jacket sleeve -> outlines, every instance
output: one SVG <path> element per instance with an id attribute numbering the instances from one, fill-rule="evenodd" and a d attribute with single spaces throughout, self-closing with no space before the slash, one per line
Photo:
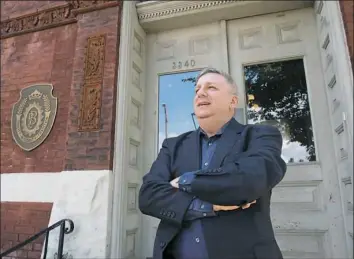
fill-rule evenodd
<path id="1" fill-rule="evenodd" d="M 259 198 L 267 193 L 279 183 L 284 177 L 286 170 L 286 163 L 281 159 L 282 138 L 281 134 L 275 127 L 269 126 L 254 126 L 249 133 L 248 146 L 246 151 L 233 155 L 232 159 L 225 159 L 224 165 L 216 169 L 196 171 L 195 178 L 191 184 L 191 193 L 201 199 L 219 205 L 239 205 L 250 202 Z"/>
<path id="2" fill-rule="evenodd" d="M 193 198 L 192 195 L 175 188 L 171 186 L 170 181 L 172 180 L 171 169 L 171 157 L 167 140 L 164 140 L 162 147 L 157 157 L 150 170 L 143 178 L 143 183 L 140 189 L 139 196 L 139 208 L 142 213 L 174 224 L 181 225 L 185 214 Z"/>

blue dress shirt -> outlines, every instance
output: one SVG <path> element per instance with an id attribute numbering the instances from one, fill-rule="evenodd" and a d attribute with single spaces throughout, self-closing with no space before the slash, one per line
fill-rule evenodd
<path id="1" fill-rule="evenodd" d="M 175 259 L 207 259 L 208 255 L 203 232 L 201 221 L 200 219 L 206 217 L 212 217 L 217 215 L 213 210 L 213 206 L 211 203 L 194 198 L 189 207 L 189 208 L 184 217 L 184 223 L 182 229 L 172 243 L 171 251 Z M 214 136 L 209 138 L 201 129 L 199 129 L 201 142 L 201 150 L 202 156 L 200 168 L 202 169 L 207 169 L 216 149 L 217 143 L 228 124 L 227 122 Z M 190 192 L 191 188 L 191 183 L 195 177 L 194 172 L 186 172 L 179 179 L 179 188 L 184 191 Z"/>

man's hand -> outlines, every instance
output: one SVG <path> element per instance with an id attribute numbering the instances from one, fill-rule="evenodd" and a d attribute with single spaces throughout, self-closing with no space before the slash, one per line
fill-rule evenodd
<path id="1" fill-rule="evenodd" d="M 174 180 L 170 181 L 170 184 L 175 188 L 179 188 L 179 183 L 178 185 L 179 177 L 175 178 Z"/>
<path id="2" fill-rule="evenodd" d="M 213 205 L 213 210 L 216 211 L 227 211 L 239 209 L 241 206 L 227 206 L 217 205 Z M 250 207 L 252 204 L 256 203 L 256 200 L 255 200 L 250 203 L 243 205 L 242 205 L 242 209 L 246 209 Z"/>
<path id="3" fill-rule="evenodd" d="M 256 200 L 255 200 L 250 203 L 240 206 L 229 206 L 217 205 L 213 205 L 213 210 L 216 211 L 227 211 L 239 209 L 241 207 L 243 208 L 241 209 L 246 209 L 250 207 L 252 204 L 256 203 Z M 170 182 L 171 186 L 178 189 L 179 187 L 178 180 L 179 182 L 179 176 L 171 181 Z"/>

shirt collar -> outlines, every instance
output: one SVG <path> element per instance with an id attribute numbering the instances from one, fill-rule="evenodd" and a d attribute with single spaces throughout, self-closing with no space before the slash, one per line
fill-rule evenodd
<path id="1" fill-rule="evenodd" d="M 221 127 L 218 131 L 214 136 L 221 136 L 224 132 L 227 127 L 230 123 L 233 118 L 231 119 Z M 207 138 L 207 135 L 203 129 L 199 127 L 198 129 L 200 136 L 206 136 Z"/>

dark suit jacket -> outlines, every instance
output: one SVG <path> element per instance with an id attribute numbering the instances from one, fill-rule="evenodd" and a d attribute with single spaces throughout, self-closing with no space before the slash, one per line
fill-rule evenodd
<path id="1" fill-rule="evenodd" d="M 262 125 L 242 125 L 232 118 L 218 144 L 208 170 L 199 170 L 201 157 L 198 131 L 188 132 L 177 137 L 165 140 L 156 160 L 153 164 L 150 171 L 143 178 L 143 182 L 139 195 L 139 207 L 143 214 L 149 215 L 161 219 L 156 236 L 153 255 L 155 259 L 170 258 L 167 254 L 168 246 L 181 228 L 184 215 L 188 208 L 194 196 L 217 205 L 240 205 L 257 200 L 249 209 L 218 212 L 218 217 L 202 218 L 202 224 L 208 252 L 210 259 L 245 258 L 267 258 L 278 259 L 283 257 L 275 240 L 270 215 L 271 189 L 282 180 L 286 170 L 286 165 L 281 157 L 282 139 L 280 132 L 274 127 Z M 169 182 L 184 173 L 198 170 L 196 179 L 192 183 L 192 195 L 172 187 Z"/>

